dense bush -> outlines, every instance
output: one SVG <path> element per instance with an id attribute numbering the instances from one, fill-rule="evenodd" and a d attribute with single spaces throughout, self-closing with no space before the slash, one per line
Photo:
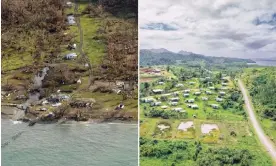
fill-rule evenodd
<path id="1" fill-rule="evenodd" d="M 141 137 L 140 138 L 140 157 L 146 157 L 162 159 L 170 160 L 176 163 L 182 163 L 186 160 L 195 161 L 195 164 L 199 166 L 208 166 L 206 165 L 215 166 L 224 166 L 228 165 L 245 166 L 251 166 L 253 158 L 248 150 L 233 149 L 225 148 L 210 148 L 206 149 L 202 147 L 200 142 L 189 142 L 177 140 L 169 140 L 171 141 L 163 140 L 153 140 Z"/>

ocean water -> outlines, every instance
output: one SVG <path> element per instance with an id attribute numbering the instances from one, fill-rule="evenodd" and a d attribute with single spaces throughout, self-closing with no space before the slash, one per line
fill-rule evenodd
<path id="1" fill-rule="evenodd" d="M 269 61 L 259 60 L 255 60 L 257 65 L 262 66 L 276 66 L 276 61 Z M 252 65 L 252 64 L 251 63 L 251 65 Z"/>
<path id="2" fill-rule="evenodd" d="M 136 124 L 105 123 L 101 124 L 74 123 L 70 124 L 37 124 L 32 127 L 30 127 L 25 123 L 14 122 L 10 120 L 2 119 L 1 123 L 2 125 L 2 159 L 1 157 L 2 166 L 138 166 L 138 130 Z"/>

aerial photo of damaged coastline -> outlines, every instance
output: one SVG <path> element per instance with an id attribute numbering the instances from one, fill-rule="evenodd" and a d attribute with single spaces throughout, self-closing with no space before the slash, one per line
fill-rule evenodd
<path id="1" fill-rule="evenodd" d="M 1 7 L 1 47 L 1 95 L 2 165 L 7 166 L 15 165 L 21 166 L 100 165 L 128 166 L 137 165 L 138 159 L 138 128 L 137 124 L 138 114 L 138 0 L 77 0 L 73 1 L 63 0 L 1 0 Z"/>
<path id="2" fill-rule="evenodd" d="M 139 3 L 139 33 L 140 49 L 140 91 L 139 95 L 140 103 L 139 111 L 140 117 L 140 166 L 147 166 L 158 165 L 166 166 L 276 166 L 276 28 L 276 0 L 209 0 L 179 1 L 161 0 L 157 2 L 142 0 Z"/>

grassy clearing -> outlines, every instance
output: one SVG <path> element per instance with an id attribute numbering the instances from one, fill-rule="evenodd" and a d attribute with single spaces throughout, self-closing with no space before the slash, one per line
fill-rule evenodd
<path id="1" fill-rule="evenodd" d="M 84 53 L 88 56 L 90 61 L 92 65 L 95 65 L 101 63 L 103 57 L 105 52 L 105 45 L 102 41 L 98 40 L 95 40 L 95 37 L 97 37 L 97 31 L 101 25 L 101 20 L 99 19 L 94 18 L 90 18 L 86 16 L 83 16 L 79 19 L 81 20 L 81 24 L 83 31 L 83 49 Z"/>

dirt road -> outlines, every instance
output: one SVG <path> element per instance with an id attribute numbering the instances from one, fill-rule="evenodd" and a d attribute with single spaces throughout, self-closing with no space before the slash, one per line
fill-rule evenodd
<path id="1" fill-rule="evenodd" d="M 258 137 L 260 141 L 264 146 L 265 148 L 271 156 L 274 161 L 275 163 L 276 161 L 276 149 L 272 141 L 266 136 L 259 123 L 256 117 L 255 113 L 253 109 L 253 106 L 251 105 L 249 97 L 248 97 L 246 89 L 241 80 L 238 80 L 239 86 L 241 90 L 244 97 L 246 108 L 249 118 L 253 126 Z"/>

